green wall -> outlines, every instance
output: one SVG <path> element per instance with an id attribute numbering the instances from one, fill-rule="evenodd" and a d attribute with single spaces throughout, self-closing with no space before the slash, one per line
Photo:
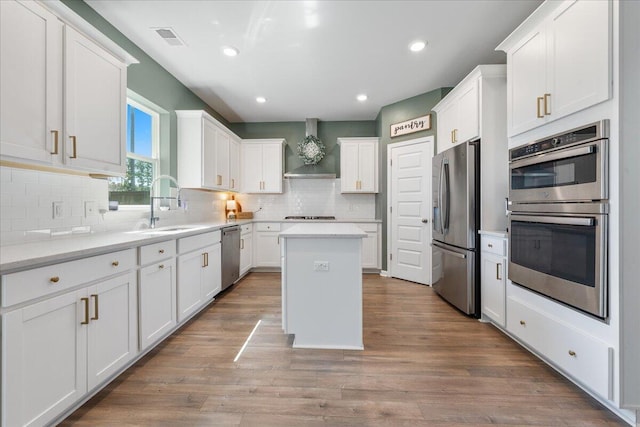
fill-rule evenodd
<path id="1" fill-rule="evenodd" d="M 297 154 L 297 143 L 304 138 L 306 129 L 305 122 L 261 122 L 259 123 L 231 123 L 229 126 L 231 130 L 243 139 L 278 138 L 285 138 L 287 144 L 285 148 L 285 172 L 295 169 L 303 164 Z M 337 137 L 356 137 L 377 136 L 376 121 L 318 121 L 318 136 L 326 147 L 326 156 L 320 163 L 330 171 L 335 172 L 339 178 L 340 172 L 340 151 L 337 142 Z"/>
<path id="2" fill-rule="evenodd" d="M 447 88 L 441 88 L 400 101 L 383 107 L 376 118 L 377 132 L 380 140 L 379 153 L 379 192 L 376 197 L 376 218 L 382 219 L 382 269 L 387 270 L 387 163 L 387 148 L 389 144 L 430 136 L 436 136 L 436 120 L 435 113 L 431 113 L 431 129 L 397 137 L 390 138 L 390 125 L 428 114 L 431 110 L 451 89 Z"/>
<path id="3" fill-rule="evenodd" d="M 177 177 L 177 119 L 174 110 L 205 110 L 226 125 L 228 121 L 209 106 L 142 50 L 84 2 L 80 0 L 60 0 L 68 7 L 137 59 L 140 63 L 130 65 L 127 70 L 127 88 L 133 91 L 164 109 L 169 113 L 165 116 L 161 116 L 161 135 L 160 146 L 162 162 L 160 168 L 162 173 Z"/>

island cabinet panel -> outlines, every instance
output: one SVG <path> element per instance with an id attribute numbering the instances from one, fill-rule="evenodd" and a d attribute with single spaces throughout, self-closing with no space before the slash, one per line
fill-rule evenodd
<path id="1" fill-rule="evenodd" d="M 111 175 L 121 175 L 125 173 L 126 145 L 126 64 L 103 47 L 61 20 L 44 3 L 0 1 L 0 45 L 0 107 L 2 111 L 0 127 L 0 155 L 4 160 L 64 168 Z"/>
<path id="2" fill-rule="evenodd" d="M 508 135 L 513 136 L 587 108 L 610 98 L 612 92 L 611 51 L 612 2 L 602 1 L 579 0 L 555 2 L 556 7 L 543 16 L 536 13 L 537 25 L 522 25 L 521 28 L 532 28 L 527 32 L 518 29 L 497 48 L 507 53 L 508 81 L 507 87 Z"/>

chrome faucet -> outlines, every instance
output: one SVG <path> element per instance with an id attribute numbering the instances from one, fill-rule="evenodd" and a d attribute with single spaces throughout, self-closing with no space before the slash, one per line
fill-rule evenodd
<path id="1" fill-rule="evenodd" d="M 160 218 L 154 215 L 154 200 L 158 199 L 167 200 L 177 200 L 177 206 L 181 208 L 181 203 L 180 194 L 181 190 L 180 186 L 175 178 L 169 175 L 158 175 L 152 182 L 150 186 L 150 218 L 149 227 L 153 229 L 156 223 Z M 161 179 L 168 179 L 174 183 L 177 188 L 177 192 L 176 197 L 172 197 L 154 196 L 154 184 Z"/>

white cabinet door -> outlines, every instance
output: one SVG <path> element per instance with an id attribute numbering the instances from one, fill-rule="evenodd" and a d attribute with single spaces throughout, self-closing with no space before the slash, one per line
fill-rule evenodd
<path id="1" fill-rule="evenodd" d="M 201 252 L 204 254 L 205 260 L 204 266 L 201 270 L 201 275 L 203 300 L 204 304 L 214 298 L 221 290 L 221 244 L 217 243 L 203 248 Z"/>
<path id="2" fill-rule="evenodd" d="M 490 318 L 497 324 L 502 327 L 506 327 L 505 314 L 505 300 L 506 280 L 505 259 L 500 256 L 490 254 L 482 251 L 481 256 L 482 260 L 481 271 L 481 291 L 482 313 Z"/>
<path id="3" fill-rule="evenodd" d="M 2 317 L 2 388 L 3 392 L 2 415 L 2 426 L 44 425 L 60 414 L 83 396 L 87 390 L 87 324 L 81 324 L 87 316 L 85 302 L 88 296 L 85 289 L 65 294 L 6 313 Z"/>
<path id="4" fill-rule="evenodd" d="M 516 135 L 541 124 L 544 117 L 544 98 L 546 83 L 546 35 L 541 28 L 534 31 L 521 41 L 507 56 L 509 77 L 507 81 L 509 136 Z"/>
<path id="5" fill-rule="evenodd" d="M 177 324 L 176 285 L 176 263 L 174 257 L 140 269 L 139 292 L 139 315 L 140 349 L 144 350 L 168 333 Z"/>
<path id="6" fill-rule="evenodd" d="M 378 252 L 379 254 L 378 245 L 378 234 L 375 232 L 367 232 L 367 236 L 363 239 L 362 246 L 362 268 L 381 268 L 378 264 Z"/>
<path id="7" fill-rule="evenodd" d="M 229 148 L 229 190 L 234 191 L 240 191 L 240 147 L 238 142 L 232 139 L 231 138 Z"/>
<path id="8" fill-rule="evenodd" d="M 550 114 L 556 119 L 609 99 L 611 89 L 609 47 L 610 43 L 610 34 L 609 27 L 611 2 L 583 0 L 569 3 L 555 12 L 550 21 L 548 32 L 548 92 L 550 96 Z"/>
<path id="9" fill-rule="evenodd" d="M 282 143 L 267 143 L 263 145 L 262 162 L 263 192 L 270 193 L 282 193 L 283 181 L 283 158 Z"/>
<path id="10" fill-rule="evenodd" d="M 216 136 L 217 128 L 213 123 L 203 118 L 202 125 L 202 163 L 201 167 L 202 173 L 202 187 L 212 189 L 216 187 L 216 173 L 215 169 L 216 159 Z"/>
<path id="11" fill-rule="evenodd" d="M 377 156 L 378 144 L 374 142 L 364 142 L 359 144 L 358 151 L 359 149 L 358 158 L 358 167 L 360 186 L 359 187 L 360 192 L 369 192 L 367 193 L 377 192 L 378 185 L 377 174 Z"/>
<path id="12" fill-rule="evenodd" d="M 201 271 L 205 265 L 205 259 L 204 254 L 200 251 L 196 251 L 188 254 L 179 256 L 177 264 L 177 290 L 178 322 L 182 321 L 204 304 L 202 293 L 201 279 L 202 275 Z"/>
<path id="13" fill-rule="evenodd" d="M 46 163 L 59 162 L 62 154 L 63 123 L 62 118 L 62 73 L 63 67 L 62 42 L 63 24 L 52 14 L 36 2 L 0 1 L 0 154 L 3 158 L 8 157 L 33 160 Z"/>
<path id="14" fill-rule="evenodd" d="M 253 265 L 253 258 L 252 254 L 253 248 L 253 239 L 251 233 L 246 233 L 241 236 L 241 240 L 240 244 L 241 246 L 240 261 L 240 274 L 241 276 L 251 269 Z"/>
<path id="15" fill-rule="evenodd" d="M 95 43 L 66 25 L 65 30 L 65 92 L 65 161 L 69 166 L 110 173 L 124 173 L 126 156 L 126 66 Z"/>
<path id="16" fill-rule="evenodd" d="M 457 111 L 456 142 L 462 142 L 474 139 L 479 136 L 479 94 L 478 87 L 479 81 L 475 79 L 465 85 L 462 89 L 457 99 L 458 106 Z"/>
<path id="17" fill-rule="evenodd" d="M 229 165 L 230 143 L 230 137 L 225 131 L 220 128 L 216 128 L 216 151 L 215 162 L 213 165 L 215 172 L 215 188 L 222 190 L 228 189 L 230 187 L 229 176 Z"/>
<path id="18" fill-rule="evenodd" d="M 341 192 L 355 192 L 358 190 L 359 170 L 359 155 L 358 144 L 352 143 L 342 143 L 340 146 L 341 170 Z"/>
<path id="19" fill-rule="evenodd" d="M 107 280 L 89 288 L 89 317 L 87 349 L 87 370 L 88 391 L 92 389 L 106 380 L 122 368 L 138 354 L 138 347 L 137 284 L 134 272 L 113 279 Z"/>
<path id="20" fill-rule="evenodd" d="M 280 252 L 280 244 L 278 236 L 280 232 L 273 232 L 257 231 L 255 234 L 255 246 L 254 250 L 255 267 L 281 267 Z"/>
<path id="21" fill-rule="evenodd" d="M 444 151 L 449 148 L 455 143 L 454 134 L 457 116 L 457 102 L 451 102 L 440 111 L 437 112 L 437 151 L 440 152 Z"/>
<path id="22" fill-rule="evenodd" d="M 258 193 L 262 191 L 262 146 L 259 144 L 243 144 L 241 160 L 242 164 L 242 180 L 243 192 L 250 193 Z"/>

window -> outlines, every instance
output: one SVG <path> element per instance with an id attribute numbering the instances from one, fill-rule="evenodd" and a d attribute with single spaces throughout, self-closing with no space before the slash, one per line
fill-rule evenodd
<path id="1" fill-rule="evenodd" d="M 128 97 L 127 106 L 127 167 L 125 177 L 109 178 L 109 201 L 117 201 L 119 205 L 149 205 L 150 186 L 158 171 L 159 135 L 159 113 Z"/>

